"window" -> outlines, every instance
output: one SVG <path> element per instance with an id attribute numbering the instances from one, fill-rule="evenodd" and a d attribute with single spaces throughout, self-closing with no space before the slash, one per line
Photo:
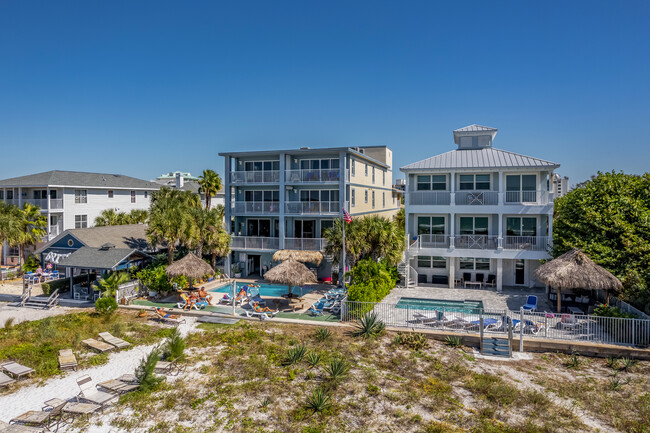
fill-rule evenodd
<path id="1" fill-rule="evenodd" d="M 445 269 L 446 267 L 446 260 L 444 257 L 436 256 L 430 257 L 432 256 L 418 256 L 418 268 L 424 268 Z"/>
<path id="2" fill-rule="evenodd" d="M 418 235 L 427 234 L 445 234 L 445 218 L 441 216 L 420 216 L 417 218 L 418 226 Z"/>
<path id="3" fill-rule="evenodd" d="M 476 175 L 460 175 L 459 190 L 490 190 L 490 174 L 478 174 Z"/>
<path id="4" fill-rule="evenodd" d="M 244 193 L 246 203 L 247 202 L 279 202 L 279 190 L 255 190 L 253 191 L 249 190 Z"/>
<path id="5" fill-rule="evenodd" d="M 385 186 L 386 178 L 386 173 L 383 169 L 382 172 L 382 177 L 383 177 L 382 181 L 382 185 Z"/>
<path id="6" fill-rule="evenodd" d="M 446 182 L 446 175 L 431 175 L 433 176 L 425 175 L 417 175 L 417 191 L 430 190 L 443 191 L 447 189 Z"/>
<path id="7" fill-rule="evenodd" d="M 136 201 L 136 191 L 131 191 L 131 203 L 135 203 Z"/>
<path id="8" fill-rule="evenodd" d="M 57 197 L 57 190 L 51 190 L 50 193 L 50 198 L 52 199 L 56 199 Z"/>
<path id="9" fill-rule="evenodd" d="M 385 192 L 382 192 L 382 207 L 384 208 L 386 207 Z"/>
<path id="10" fill-rule="evenodd" d="M 247 236 L 270 237 L 271 235 L 271 221 L 268 219 L 247 219 Z"/>
<path id="11" fill-rule="evenodd" d="M 75 215 L 75 228 L 87 228 L 87 215 Z"/>
<path id="12" fill-rule="evenodd" d="M 460 269 L 467 270 L 483 270 L 490 271 L 490 258 L 476 258 L 460 257 Z"/>
<path id="13" fill-rule="evenodd" d="M 108 198 L 114 198 L 114 194 L 113 190 L 108 190 Z"/>
<path id="14" fill-rule="evenodd" d="M 75 203 L 87 203 L 87 190 L 75 190 Z"/>
<path id="15" fill-rule="evenodd" d="M 148 197 L 148 191 L 144 191 L 144 198 L 147 199 Z"/>
<path id="16" fill-rule="evenodd" d="M 356 162 L 357 161 L 353 160 L 351 162 L 351 176 L 353 177 L 355 176 L 355 172 Z"/>
<path id="17" fill-rule="evenodd" d="M 34 190 L 33 193 L 33 199 L 38 200 L 43 199 L 47 199 L 47 190 Z"/>
<path id="18" fill-rule="evenodd" d="M 375 206 L 375 191 L 372 191 L 372 207 L 374 210 Z"/>
<path id="19" fill-rule="evenodd" d="M 460 217 L 460 235 L 488 235 L 488 217 Z"/>
<path id="20" fill-rule="evenodd" d="M 0 190 L 0 200 L 3 200 L 4 198 L 4 191 Z"/>
<path id="21" fill-rule="evenodd" d="M 526 217 L 507 217 L 506 220 L 506 236 L 531 236 L 533 237 L 537 235 L 537 222 L 536 218 Z"/>
<path id="22" fill-rule="evenodd" d="M 365 202 L 367 205 L 368 201 L 368 192 L 366 189 L 365 194 Z"/>
<path id="23" fill-rule="evenodd" d="M 339 169 L 339 159 L 305 159 L 300 161 L 300 168 L 304 170 L 308 169 L 315 170 L 322 169 L 326 170 L 331 169 Z M 279 170 L 279 164 L 277 168 Z"/>
<path id="24" fill-rule="evenodd" d="M 339 190 L 300 190 L 300 202 L 335 202 L 339 201 Z"/>
<path id="25" fill-rule="evenodd" d="M 368 174 L 368 165 L 366 162 L 365 167 L 365 175 L 367 178 Z"/>
<path id="26" fill-rule="evenodd" d="M 351 206 L 354 207 L 355 205 L 355 191 L 354 187 L 351 191 Z"/>
<path id="27" fill-rule="evenodd" d="M 533 202 L 537 201 L 536 193 L 537 185 L 536 175 L 506 175 L 506 202 Z"/>
<path id="28" fill-rule="evenodd" d="M 247 171 L 264 171 L 279 170 L 279 160 L 277 161 L 248 161 L 244 163 L 244 169 Z"/>
<path id="29" fill-rule="evenodd" d="M 372 167 L 372 182 L 374 185 L 375 181 L 375 167 Z"/>
<path id="30" fill-rule="evenodd" d="M 12 200 L 13 198 L 13 190 L 7 190 L 6 193 L 6 199 L 8 200 Z"/>
<path id="31" fill-rule="evenodd" d="M 333 227 L 334 223 L 333 220 L 321 220 L 320 226 L 321 234 L 320 232 L 320 237 L 323 238 L 324 236 L 324 232 L 329 229 Z"/>

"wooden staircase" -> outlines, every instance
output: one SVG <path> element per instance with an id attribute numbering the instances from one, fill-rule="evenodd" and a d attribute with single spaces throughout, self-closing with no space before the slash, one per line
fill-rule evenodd
<path id="1" fill-rule="evenodd" d="M 24 307 L 42 309 L 49 309 L 54 306 L 58 305 L 59 290 L 57 288 L 48 298 L 37 296 L 30 296 L 30 290 L 26 291 L 21 298 L 20 306 Z"/>

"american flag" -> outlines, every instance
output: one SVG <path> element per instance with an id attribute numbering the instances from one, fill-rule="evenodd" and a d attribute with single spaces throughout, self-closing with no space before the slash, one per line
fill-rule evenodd
<path id="1" fill-rule="evenodd" d="M 343 220 L 349 224 L 350 222 L 351 224 L 352 219 L 351 215 L 343 208 Z"/>

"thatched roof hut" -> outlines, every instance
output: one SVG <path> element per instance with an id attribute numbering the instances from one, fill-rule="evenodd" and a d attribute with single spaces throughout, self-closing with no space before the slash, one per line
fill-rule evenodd
<path id="1" fill-rule="evenodd" d="M 303 264 L 289 257 L 289 259 L 274 267 L 264 274 L 264 279 L 272 283 L 289 285 L 289 293 L 291 293 L 292 286 L 301 286 L 308 283 L 316 283 L 317 280 L 314 274 Z"/>
<path id="2" fill-rule="evenodd" d="M 198 279 L 210 274 L 214 274 L 214 271 L 210 265 L 203 260 L 192 253 L 188 253 L 185 257 L 173 263 L 166 268 L 166 274 L 170 277 L 184 276 L 193 279 Z"/>
<path id="3" fill-rule="evenodd" d="M 603 290 L 607 293 L 611 290 L 618 291 L 622 291 L 622 284 L 619 279 L 602 267 L 597 264 L 581 251 L 577 249 L 572 249 L 566 253 L 540 266 L 534 273 L 536 278 L 540 281 L 548 285 L 556 288 L 558 292 L 557 307 L 559 313 L 561 306 L 561 289 L 573 289 L 580 288 L 596 290 Z"/>
<path id="4" fill-rule="evenodd" d="M 291 258 L 299 262 L 306 263 L 312 263 L 318 266 L 321 262 L 323 258 L 322 252 L 314 251 L 292 250 L 279 250 L 274 253 L 273 258 L 274 261 L 285 261 Z"/>

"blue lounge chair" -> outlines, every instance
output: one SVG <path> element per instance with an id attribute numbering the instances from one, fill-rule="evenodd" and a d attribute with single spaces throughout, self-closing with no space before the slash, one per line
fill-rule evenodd
<path id="1" fill-rule="evenodd" d="M 323 315 L 323 310 L 325 303 L 321 301 L 318 302 L 312 305 L 308 311 L 308 313 L 314 316 L 318 316 Z"/>
<path id="2" fill-rule="evenodd" d="M 523 307 L 524 310 L 531 311 L 535 311 L 537 308 L 537 297 L 534 295 L 529 295 L 526 303 Z"/>

